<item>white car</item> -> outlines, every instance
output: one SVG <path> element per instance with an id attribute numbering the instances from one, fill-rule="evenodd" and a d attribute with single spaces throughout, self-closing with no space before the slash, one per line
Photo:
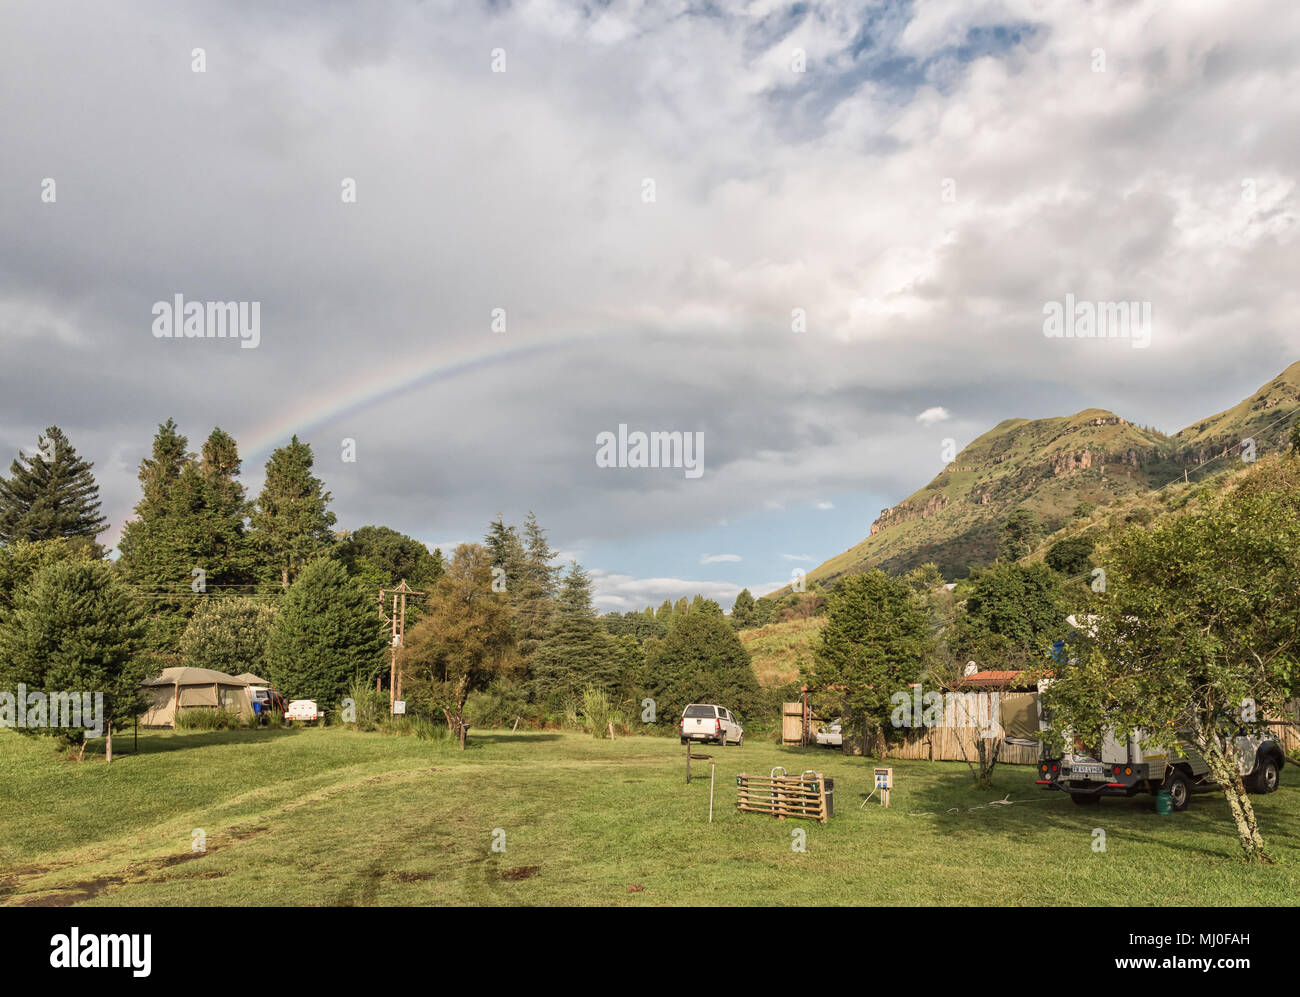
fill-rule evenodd
<path id="1" fill-rule="evenodd" d="M 738 746 L 743 744 L 743 729 L 727 708 L 711 704 L 691 704 L 686 707 L 680 722 L 681 743 L 685 745 L 689 741 L 714 742 L 724 746 L 729 742 Z"/>
<path id="2" fill-rule="evenodd" d="M 816 744 L 820 746 L 828 746 L 841 747 L 843 743 L 841 723 L 837 720 L 817 731 L 815 737 Z"/>

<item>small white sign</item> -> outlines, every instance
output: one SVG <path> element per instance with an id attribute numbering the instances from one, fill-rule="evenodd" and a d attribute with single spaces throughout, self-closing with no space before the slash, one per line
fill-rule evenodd
<path id="1" fill-rule="evenodd" d="M 404 715 L 406 712 L 406 705 L 405 701 L 397 700 L 393 704 L 393 711 L 394 715 Z"/>

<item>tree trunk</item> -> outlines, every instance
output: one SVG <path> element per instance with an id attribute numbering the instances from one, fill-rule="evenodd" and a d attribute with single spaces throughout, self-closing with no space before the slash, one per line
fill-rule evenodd
<path id="1" fill-rule="evenodd" d="M 1227 757 L 1218 743 L 1211 737 L 1201 737 L 1202 744 L 1198 745 L 1215 779 L 1222 790 L 1235 826 L 1247 862 L 1271 862 L 1264 850 L 1264 841 L 1259 831 L 1253 808 L 1236 765 Z"/>
<path id="2" fill-rule="evenodd" d="M 111 720 L 106 727 L 106 763 L 112 763 L 112 739 Z"/>

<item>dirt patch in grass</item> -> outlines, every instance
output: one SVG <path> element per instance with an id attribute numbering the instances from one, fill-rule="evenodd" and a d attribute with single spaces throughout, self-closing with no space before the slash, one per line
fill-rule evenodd
<path id="1" fill-rule="evenodd" d="M 29 907 L 42 907 L 57 908 L 66 907 L 92 899 L 107 891 L 111 887 L 120 885 L 126 880 L 122 877 L 100 877 L 75 884 L 69 889 L 55 893 L 26 899 L 19 902 L 16 906 Z"/>
<path id="2" fill-rule="evenodd" d="M 438 878 L 438 873 L 432 872 L 395 871 L 389 874 L 391 878 L 399 882 L 407 883 L 416 882 L 422 882 Z"/>
<path id="3" fill-rule="evenodd" d="M 539 872 L 540 866 L 522 866 L 503 871 L 499 874 L 503 880 L 516 881 L 528 879 L 536 876 Z"/>

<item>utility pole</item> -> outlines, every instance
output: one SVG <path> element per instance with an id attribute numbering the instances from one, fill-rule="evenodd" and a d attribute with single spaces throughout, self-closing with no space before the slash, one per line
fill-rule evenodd
<path id="1" fill-rule="evenodd" d="M 393 713 L 393 703 L 401 698 L 401 676 L 397 666 L 398 651 L 404 644 L 405 619 L 407 603 L 407 596 L 422 596 L 426 593 L 411 589 L 403 578 L 395 589 L 379 589 L 379 602 L 382 620 L 391 624 L 390 655 L 390 717 Z M 391 615 L 384 615 L 385 596 L 391 596 L 392 604 Z M 377 691 L 380 691 L 381 677 L 377 677 Z"/>

